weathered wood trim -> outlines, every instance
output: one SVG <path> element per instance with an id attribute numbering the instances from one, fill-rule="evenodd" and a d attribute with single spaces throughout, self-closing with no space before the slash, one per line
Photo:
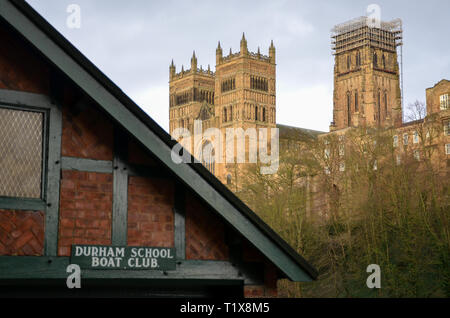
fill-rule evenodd
<path id="1" fill-rule="evenodd" d="M 62 126 L 62 111 L 58 106 L 54 105 L 50 108 L 49 121 L 48 147 L 47 158 L 47 169 L 46 192 L 46 199 L 47 207 L 45 215 L 45 232 L 44 255 L 51 256 L 57 256 L 58 234 L 60 189 L 61 167 L 61 148 Z"/>
<path id="2" fill-rule="evenodd" d="M 67 157 L 62 157 L 61 162 L 62 170 L 72 170 L 89 172 L 108 173 L 113 173 L 113 161 L 97 160 L 87 159 L 83 158 Z"/>
<path id="3" fill-rule="evenodd" d="M 176 255 L 177 259 L 181 260 L 185 260 L 186 250 L 186 233 L 185 224 L 186 202 L 185 191 L 181 184 L 177 183 L 175 186 L 174 205 L 174 242 L 176 250 Z"/>
<path id="4" fill-rule="evenodd" d="M 127 139 L 121 130 L 115 128 L 114 135 L 114 151 L 113 174 L 113 201 L 112 224 L 112 231 L 111 235 L 112 241 L 112 245 L 119 245 L 123 246 L 127 245 L 127 228 L 128 224 L 127 219 L 128 211 L 128 177 L 126 161 L 127 161 Z"/>
<path id="5" fill-rule="evenodd" d="M 229 281 L 234 280 L 242 281 L 245 285 L 256 285 L 261 284 L 261 280 L 255 280 L 251 277 L 245 277 L 240 268 L 226 261 L 214 261 L 187 260 L 183 261 L 178 261 L 176 270 L 172 271 L 136 270 L 82 270 L 81 275 L 82 279 L 116 279 L 123 280 L 128 279 L 153 280 L 225 280 Z M 61 279 L 63 285 L 69 274 L 65 271 L 70 262 L 70 257 L 5 256 L 0 256 L 0 283 L 6 285 L 14 285 L 22 280 L 37 279 Z"/>
<path id="6" fill-rule="evenodd" d="M 0 197 L 0 209 L 11 210 L 15 210 L 38 211 L 45 211 L 46 207 L 46 202 L 40 199 L 28 199 L 16 198 L 4 197 Z"/>

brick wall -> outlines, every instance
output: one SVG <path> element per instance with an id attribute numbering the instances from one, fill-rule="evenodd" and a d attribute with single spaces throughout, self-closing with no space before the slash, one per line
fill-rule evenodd
<path id="1" fill-rule="evenodd" d="M 88 105 L 83 111 L 77 110 L 75 106 L 69 107 L 63 107 L 63 123 L 62 146 L 62 155 L 65 156 L 103 160 L 113 160 L 113 127 L 111 123 L 105 119 L 103 114 L 95 109 L 92 105 Z"/>
<path id="2" fill-rule="evenodd" d="M 141 246 L 151 246 L 174 247 L 174 215 L 173 211 L 174 201 L 174 187 L 172 181 L 164 179 L 130 176 L 128 188 L 128 245 Z"/>
<path id="3" fill-rule="evenodd" d="M 113 178 L 112 174 L 102 173 L 70 171 L 62 171 L 60 203 L 60 214 L 58 248 L 58 255 L 62 256 L 66 256 L 70 255 L 70 249 L 72 244 L 96 244 L 107 245 L 111 244 L 111 229 Z"/>
<path id="4" fill-rule="evenodd" d="M 265 262 L 264 269 L 264 285 L 250 285 L 244 286 L 244 298 L 262 298 L 277 297 L 278 293 L 277 288 L 277 270 L 275 266 L 271 263 Z"/>
<path id="5" fill-rule="evenodd" d="M 17 38 L 12 36 L 3 24 L 0 24 L 0 55 L 0 89 L 6 89 L 17 90 L 35 93 L 48 94 L 49 90 L 49 70 L 47 66 L 42 63 L 36 55 L 31 53 L 29 48 L 25 47 Z"/>
<path id="6" fill-rule="evenodd" d="M 38 256 L 43 255 L 44 245 L 44 212 L 27 211 L 5 210 L 0 210 L 0 255 Z"/>
<path id="7" fill-rule="evenodd" d="M 186 200 L 186 259 L 207 260 L 228 260 L 228 247 L 225 243 L 224 228 L 224 224 L 212 211 L 208 211 L 205 206 L 198 201 L 192 194 L 188 194 Z"/>

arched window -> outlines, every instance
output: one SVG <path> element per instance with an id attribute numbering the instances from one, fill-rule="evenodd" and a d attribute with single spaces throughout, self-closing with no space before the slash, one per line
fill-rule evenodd
<path id="1" fill-rule="evenodd" d="M 383 69 L 386 69 L 386 63 L 385 56 L 383 53 L 382 60 Z"/>
<path id="2" fill-rule="evenodd" d="M 355 112 L 358 112 L 359 111 L 358 98 L 358 92 L 356 91 L 354 96 L 355 98 Z"/>
<path id="3" fill-rule="evenodd" d="M 358 68 L 361 64 L 361 56 L 359 51 L 358 50 L 356 57 L 356 64 Z"/>
<path id="4" fill-rule="evenodd" d="M 262 121 L 265 122 L 266 120 L 266 110 L 264 107 L 262 110 Z"/>
<path id="5" fill-rule="evenodd" d="M 381 95 L 380 91 L 378 91 L 377 100 L 377 116 L 378 124 L 382 123 L 381 122 Z"/>
<path id="6" fill-rule="evenodd" d="M 350 92 L 347 92 L 347 114 L 348 116 L 347 121 L 347 125 L 350 126 L 351 126 L 351 97 Z"/>
<path id="7" fill-rule="evenodd" d="M 223 113 L 223 122 L 227 122 L 227 110 L 228 109 L 224 108 Z"/>
<path id="8" fill-rule="evenodd" d="M 213 146 L 211 142 L 207 141 L 203 144 L 202 149 L 202 163 L 213 175 L 215 172 L 215 151 Z"/>
<path id="9" fill-rule="evenodd" d="M 384 105 L 385 119 L 387 116 L 388 109 L 387 104 L 387 93 L 385 90 L 384 95 Z"/>
<path id="10" fill-rule="evenodd" d="M 349 71 L 351 64 L 351 57 L 349 54 L 347 57 L 347 68 Z"/>
<path id="11" fill-rule="evenodd" d="M 373 63 L 374 67 L 377 67 L 378 65 L 377 57 L 377 53 L 375 52 L 373 55 Z"/>
<path id="12" fill-rule="evenodd" d="M 231 185 L 232 181 L 232 177 L 231 174 L 228 174 L 227 177 L 227 185 Z"/>

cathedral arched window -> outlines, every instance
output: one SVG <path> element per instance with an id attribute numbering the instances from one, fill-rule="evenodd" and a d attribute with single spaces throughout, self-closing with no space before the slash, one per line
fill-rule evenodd
<path id="1" fill-rule="evenodd" d="M 351 66 L 351 57 L 349 54 L 347 57 L 347 69 L 349 70 Z"/>
<path id="2" fill-rule="evenodd" d="M 386 61 L 385 56 L 383 53 L 382 60 L 383 69 L 386 69 Z"/>
<path id="3" fill-rule="evenodd" d="M 258 121 L 258 106 L 255 106 L 255 121 Z"/>
<path id="4" fill-rule="evenodd" d="M 378 65 L 377 57 L 377 53 L 375 52 L 373 55 L 373 63 L 374 67 L 377 67 Z"/>
<path id="5" fill-rule="evenodd" d="M 347 122 L 348 126 L 352 125 L 351 124 L 351 97 L 350 92 L 347 92 Z"/>
<path id="6" fill-rule="evenodd" d="M 387 117 L 387 113 L 388 109 L 387 104 L 387 93 L 385 90 L 384 95 L 384 105 L 385 117 Z"/>
<path id="7" fill-rule="evenodd" d="M 355 112 L 358 112 L 359 111 L 358 98 L 358 92 L 356 91 L 354 96 L 355 98 Z"/>
<path id="8" fill-rule="evenodd" d="M 358 68 L 361 64 L 361 56 L 359 50 L 356 55 L 356 64 Z"/>
<path id="9" fill-rule="evenodd" d="M 231 185 L 232 181 L 232 177 L 231 174 L 228 174 L 227 177 L 227 185 Z"/>
<path id="10" fill-rule="evenodd" d="M 223 110 L 223 121 L 226 122 L 227 122 L 227 110 L 225 107 Z"/>
<path id="11" fill-rule="evenodd" d="M 203 144 L 202 149 L 202 163 L 213 175 L 215 172 L 215 151 L 213 146 L 211 142 L 209 141 L 208 141 Z"/>
<path id="12" fill-rule="evenodd" d="M 266 110 L 264 107 L 262 110 L 262 121 L 265 122 L 266 120 Z"/>

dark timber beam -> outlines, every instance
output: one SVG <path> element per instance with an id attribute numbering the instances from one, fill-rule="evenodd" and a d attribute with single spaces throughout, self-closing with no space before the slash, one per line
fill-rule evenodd
<path id="1" fill-rule="evenodd" d="M 95 160 L 82 158 L 68 157 L 62 157 L 61 162 L 62 170 L 72 170 L 89 172 L 108 173 L 113 173 L 113 161 Z"/>
<path id="2" fill-rule="evenodd" d="M 255 285 L 260 284 L 260 281 L 255 281 L 250 278 L 245 277 L 240 269 L 229 262 L 225 261 L 208 261 L 186 260 L 177 262 L 176 270 L 172 271 L 136 270 L 81 270 L 81 279 L 107 279 L 124 280 L 128 279 L 151 280 L 222 280 L 234 281 L 237 280 L 249 285 Z M 68 274 L 65 270 L 70 263 L 70 257 L 34 257 L 0 256 L 0 285 L 14 285 L 19 283 L 24 280 L 29 280 L 40 279 L 47 280 L 54 279 L 61 280 L 61 283 L 64 287 Z"/>
<path id="3" fill-rule="evenodd" d="M 128 141 L 126 135 L 120 129 L 116 128 L 114 131 L 114 151 L 113 174 L 113 201 L 112 224 L 112 245 L 116 245 L 127 246 L 127 231 L 128 197 L 128 177 L 126 164 L 127 158 Z"/>
<path id="4" fill-rule="evenodd" d="M 185 260 L 185 251 L 186 247 L 185 242 L 186 233 L 185 224 L 185 209 L 186 205 L 185 192 L 184 188 L 181 184 L 177 182 L 175 186 L 174 205 L 174 239 L 176 252 L 176 256 L 178 260 Z"/>

